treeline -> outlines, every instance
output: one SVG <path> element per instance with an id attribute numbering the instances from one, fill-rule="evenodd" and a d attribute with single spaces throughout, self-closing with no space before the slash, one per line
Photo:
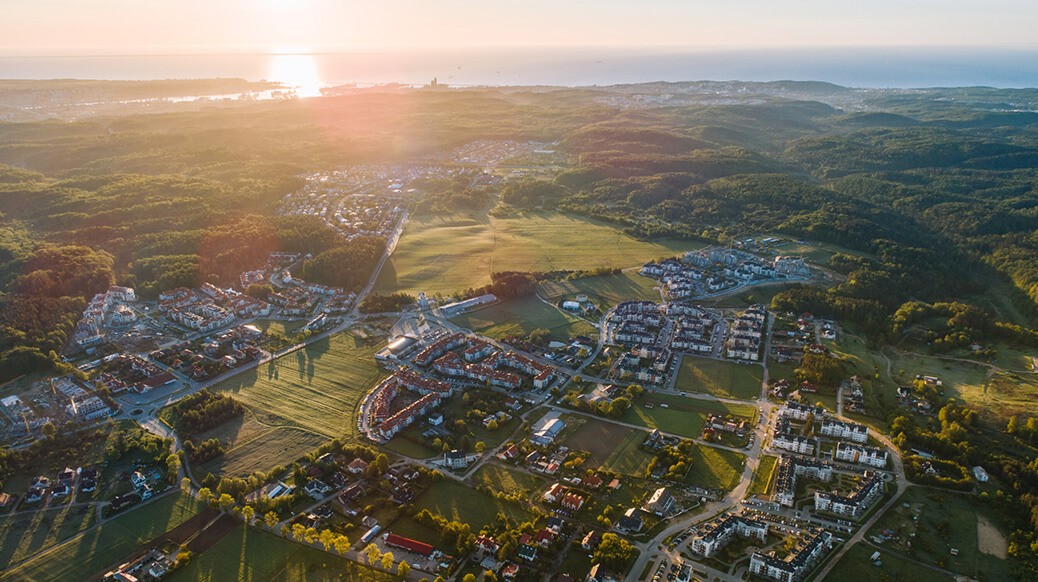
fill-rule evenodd
<path id="1" fill-rule="evenodd" d="M 360 310 L 365 313 L 380 313 L 397 312 L 415 303 L 416 299 L 414 296 L 401 292 L 385 295 L 376 293 L 372 293 L 366 296 L 360 306 Z"/>
<path id="2" fill-rule="evenodd" d="M 199 391 L 183 398 L 173 406 L 173 417 L 177 429 L 186 435 L 192 435 L 207 431 L 244 414 L 246 408 L 230 395 L 214 393 L 204 388 Z"/>
<path id="3" fill-rule="evenodd" d="M 345 289 L 352 292 L 360 291 L 369 280 L 374 269 L 385 249 L 385 240 L 381 238 L 364 236 L 341 243 L 305 261 L 302 266 L 301 277 L 307 281 Z"/>
<path id="4" fill-rule="evenodd" d="M 190 440 L 184 440 L 182 445 L 191 462 L 200 464 L 216 458 L 224 454 L 227 450 L 218 438 L 211 438 L 201 442 L 196 445 Z"/>

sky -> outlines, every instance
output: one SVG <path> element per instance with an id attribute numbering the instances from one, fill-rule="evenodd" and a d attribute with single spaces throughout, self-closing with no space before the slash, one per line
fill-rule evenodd
<path id="1" fill-rule="evenodd" d="M 172 54 L 210 52 L 241 52 L 475 49 L 491 47 L 581 46 L 735 48 L 837 46 L 1038 46 L 1038 6 L 1030 0 L 565 0 L 0 0 L 0 54 L 41 55 L 99 54 Z"/>

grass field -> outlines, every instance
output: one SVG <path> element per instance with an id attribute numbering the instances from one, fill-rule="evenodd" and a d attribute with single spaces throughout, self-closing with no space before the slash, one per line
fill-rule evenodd
<path id="1" fill-rule="evenodd" d="M 682 359 L 675 388 L 684 391 L 705 393 L 720 397 L 754 400 L 760 396 L 762 378 L 760 365 L 737 364 L 739 363 L 687 356 Z"/>
<path id="2" fill-rule="evenodd" d="M 955 578 L 914 563 L 906 559 L 887 551 L 880 550 L 882 564 L 878 569 L 869 559 L 877 549 L 863 542 L 859 542 L 853 547 L 848 552 L 834 568 L 830 573 L 828 578 L 834 580 L 879 580 L 881 573 L 886 575 L 886 580 L 896 580 L 900 582 L 952 582 Z"/>
<path id="3" fill-rule="evenodd" d="M 345 580 L 358 582 L 363 581 L 387 582 L 395 578 L 384 573 L 317 549 L 296 543 L 255 528 L 240 527 L 170 576 L 171 581 L 201 581 L 210 582 L 278 580 L 289 582 Z"/>
<path id="4" fill-rule="evenodd" d="M 79 580 L 102 571 L 130 555 L 139 545 L 148 541 L 191 518 L 201 509 L 201 505 L 194 499 L 178 492 L 127 512 L 119 517 L 34 557 L 28 561 L 5 572 L 5 578 L 13 580 Z"/>
<path id="5" fill-rule="evenodd" d="M 628 300 L 639 300 L 660 301 L 660 293 L 652 287 L 657 284 L 655 280 L 638 275 L 637 268 L 632 268 L 615 275 L 580 278 L 576 280 L 550 281 L 541 284 L 542 293 L 549 299 L 553 301 L 572 299 L 579 294 L 584 294 L 604 312 L 619 303 Z"/>
<path id="6" fill-rule="evenodd" d="M 563 341 L 579 334 L 597 338 L 598 330 L 587 322 L 541 301 L 535 295 L 523 298 L 509 300 L 463 314 L 452 319 L 454 324 L 498 340 L 513 335 L 525 336 L 537 328 L 548 328 L 552 333 L 552 339 Z"/>
<path id="7" fill-rule="evenodd" d="M 770 492 L 772 479 L 777 463 L 777 457 L 770 455 L 760 455 L 758 466 L 755 471 L 747 492 L 748 495 L 765 495 Z"/>
<path id="8" fill-rule="evenodd" d="M 573 449 L 591 452 L 590 462 L 591 466 L 628 475 L 640 476 L 651 459 L 651 455 L 640 447 L 647 436 L 645 432 L 590 418 L 565 440 L 566 445 Z"/>
<path id="9" fill-rule="evenodd" d="M 430 218 L 413 218 L 408 224 L 394 253 L 381 272 L 375 290 L 384 293 L 398 291 L 413 293 L 451 293 L 488 284 L 491 272 L 510 271 L 545 272 L 555 270 L 591 269 L 597 267 L 637 267 L 649 260 L 669 256 L 702 247 L 702 243 L 687 241 L 646 242 L 632 238 L 613 225 L 593 220 L 554 213 L 532 213 L 522 216 L 506 218 L 453 216 Z"/>
<path id="10" fill-rule="evenodd" d="M 6 516 L 0 519 L 0 564 L 9 564 L 22 560 L 69 538 L 93 525 L 96 514 L 92 506 L 63 507 L 14 516 Z"/>
<path id="11" fill-rule="evenodd" d="M 470 524 L 473 531 L 477 531 L 495 519 L 498 512 L 502 512 L 519 523 L 531 519 L 530 513 L 514 504 L 500 501 L 465 486 L 450 479 L 443 479 L 430 487 L 414 501 L 414 512 L 426 508 L 434 513 L 441 514 L 449 520 L 455 520 Z"/>
<path id="12" fill-rule="evenodd" d="M 510 493 L 518 491 L 524 491 L 531 493 L 543 484 L 543 480 L 533 475 L 504 466 L 491 463 L 486 463 L 473 474 L 471 480 L 474 485 L 484 485 L 494 490 Z"/>
<path id="13" fill-rule="evenodd" d="M 921 561 L 974 578 L 983 573 L 985 579 L 1000 580 L 1009 578 L 1004 557 L 1005 545 L 1004 534 L 991 525 L 995 520 L 985 511 L 986 507 L 976 504 L 970 497 L 916 486 L 906 491 L 895 508 L 884 515 L 869 532 L 871 536 L 889 529 L 900 533 L 902 542 L 888 542 L 889 549 L 903 553 Z M 984 527 L 986 553 L 981 552 L 980 529 Z M 997 560 L 991 547 L 999 546 L 1003 557 Z M 957 556 L 951 556 L 951 547 L 959 551 Z M 903 543 L 908 540 L 912 541 L 910 549 Z M 978 523 L 983 515 L 984 525 Z M 909 508 L 904 508 L 903 503 L 909 503 Z"/>
<path id="14" fill-rule="evenodd" d="M 619 420 L 651 429 L 656 428 L 664 432 L 687 437 L 700 437 L 707 415 L 711 413 L 731 414 L 753 419 L 756 409 L 750 405 L 739 405 L 674 396 L 650 393 L 625 412 Z M 651 409 L 645 407 L 645 403 L 651 403 L 655 406 Z M 668 408 L 663 408 L 660 404 L 666 404 Z"/>
<path id="15" fill-rule="evenodd" d="M 736 452 L 703 445 L 696 445 L 693 449 L 693 464 L 685 480 L 687 483 L 709 488 L 718 488 L 727 491 L 733 489 L 739 482 L 746 458 L 743 454 Z"/>
<path id="16" fill-rule="evenodd" d="M 361 396 L 383 375 L 372 357 L 378 346 L 366 345 L 350 333 L 342 333 L 315 342 L 302 349 L 217 384 L 211 390 L 230 393 L 249 409 L 242 420 L 233 421 L 206 433 L 207 439 L 215 436 L 232 445 L 225 457 L 214 461 L 211 468 L 234 474 L 255 469 L 267 469 L 276 464 L 287 464 L 306 451 L 331 438 L 356 436 L 355 412 Z"/>

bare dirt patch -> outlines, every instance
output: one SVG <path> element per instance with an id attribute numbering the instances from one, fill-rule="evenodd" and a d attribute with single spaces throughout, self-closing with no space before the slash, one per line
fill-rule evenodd
<path id="1" fill-rule="evenodd" d="M 1007 559 L 1007 541 L 1001 532 L 984 516 L 978 514 L 977 519 L 978 547 L 980 552 L 994 556 L 1001 559 Z"/>

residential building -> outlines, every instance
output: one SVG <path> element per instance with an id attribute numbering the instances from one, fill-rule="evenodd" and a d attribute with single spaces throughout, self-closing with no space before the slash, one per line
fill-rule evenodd
<path id="1" fill-rule="evenodd" d="M 744 517 L 729 514 L 721 519 L 700 528 L 698 534 L 691 540 L 691 550 L 707 558 L 712 557 L 737 536 L 743 538 L 752 538 L 764 543 L 769 528 L 764 522 Z"/>
<path id="2" fill-rule="evenodd" d="M 750 573 L 779 582 L 795 582 L 803 579 L 822 558 L 830 548 L 832 535 L 824 530 L 818 530 L 813 532 L 810 538 L 793 553 L 784 559 L 780 559 L 772 554 L 755 553 L 751 556 L 750 567 Z"/>

